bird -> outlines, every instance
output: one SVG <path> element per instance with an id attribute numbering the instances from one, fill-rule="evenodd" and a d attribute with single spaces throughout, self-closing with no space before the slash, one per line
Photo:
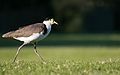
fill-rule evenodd
<path id="1" fill-rule="evenodd" d="M 24 26 L 25 27 L 21 27 L 16 30 L 8 32 L 2 35 L 3 38 L 10 38 L 20 41 L 24 42 L 23 43 L 23 44 L 19 46 L 15 55 L 12 61 L 13 62 L 15 62 L 18 55 L 22 47 L 28 44 L 33 44 L 33 48 L 36 55 L 41 59 L 44 64 L 45 62 L 44 58 L 39 54 L 41 53 L 38 53 L 38 50 L 36 48 L 37 43 L 41 40 L 47 37 L 51 30 L 52 25 L 58 25 L 58 23 L 52 18 L 48 18 L 50 19 L 46 19 L 41 23 L 36 23 Z"/>

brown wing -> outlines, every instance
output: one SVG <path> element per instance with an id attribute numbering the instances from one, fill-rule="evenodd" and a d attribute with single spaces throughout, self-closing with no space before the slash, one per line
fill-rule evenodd
<path id="1" fill-rule="evenodd" d="M 20 36 L 25 37 L 27 37 L 33 34 L 34 33 L 39 33 L 44 30 L 44 26 L 45 27 L 43 23 L 36 23 L 34 24 L 33 24 L 26 26 L 22 28 L 17 29 L 19 30 L 9 32 L 3 35 L 3 37 L 7 37 L 5 38 L 9 37 L 11 38 L 14 37 L 22 37 Z"/>

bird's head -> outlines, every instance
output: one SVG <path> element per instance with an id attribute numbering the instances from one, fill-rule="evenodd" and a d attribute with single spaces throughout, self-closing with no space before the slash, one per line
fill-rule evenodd
<path id="1" fill-rule="evenodd" d="M 43 22 L 44 24 L 49 23 L 47 24 L 54 25 L 52 24 L 58 25 L 58 23 L 52 18 L 50 19 L 45 19 Z"/>

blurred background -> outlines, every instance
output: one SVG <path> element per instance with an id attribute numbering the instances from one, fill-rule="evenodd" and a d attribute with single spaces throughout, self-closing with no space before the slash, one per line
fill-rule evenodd
<path id="1" fill-rule="evenodd" d="M 53 17 L 59 24 L 59 26 L 53 26 L 53 28 L 51 34 L 46 39 L 41 41 L 40 45 L 60 45 L 67 46 L 65 45 L 82 46 L 96 45 L 105 46 L 119 46 L 120 44 L 120 34 L 119 36 L 120 30 L 120 1 L 118 0 L 0 0 L 0 36 L 5 33 L 9 31 L 17 29 L 21 26 L 23 26 L 34 23 L 38 22 L 42 22 L 45 18 L 49 17 Z M 13 46 L 18 45 L 19 42 L 15 40 L 14 41 L 10 39 L 10 40 L 5 39 L 0 37 L 0 46 Z"/>

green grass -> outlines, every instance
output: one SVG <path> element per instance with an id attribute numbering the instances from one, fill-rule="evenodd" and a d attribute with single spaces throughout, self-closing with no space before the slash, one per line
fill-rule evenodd
<path id="1" fill-rule="evenodd" d="M 120 75 L 120 48 L 118 47 L 111 47 L 101 46 L 103 47 L 97 46 L 59 46 L 54 47 L 52 46 L 41 46 L 43 47 L 38 47 L 39 51 L 43 57 L 44 57 L 47 62 L 47 64 L 45 64 L 41 63 L 41 62 L 35 54 L 32 49 L 32 47 L 25 47 L 23 48 L 18 56 L 17 60 L 15 63 L 11 63 L 11 61 L 14 56 L 16 52 L 17 47 L 7 47 L 9 48 L 1 47 L 0 50 L 0 75 Z"/>

